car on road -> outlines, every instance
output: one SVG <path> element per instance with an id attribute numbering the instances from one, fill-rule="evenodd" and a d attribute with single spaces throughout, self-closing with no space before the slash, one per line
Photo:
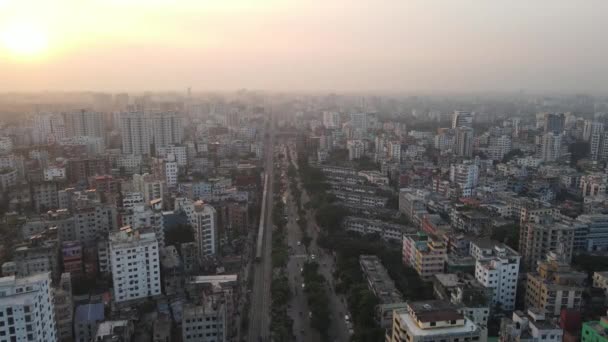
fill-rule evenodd
<path id="1" fill-rule="evenodd" d="M 309 311 L 308 315 L 310 319 L 311 317 L 312 319 L 312 312 Z"/>
<path id="2" fill-rule="evenodd" d="M 300 272 L 303 273 L 303 268 L 300 268 Z"/>
<path id="3" fill-rule="evenodd" d="M 305 287 L 305 283 L 302 283 L 301 286 L 304 290 Z"/>
<path id="4" fill-rule="evenodd" d="M 314 260 L 315 260 L 316 257 L 315 254 L 311 254 L 311 259 Z"/>
<path id="5" fill-rule="evenodd" d="M 302 243 L 300 242 L 302 241 L 298 241 L 297 244 L 299 246 L 301 246 Z"/>

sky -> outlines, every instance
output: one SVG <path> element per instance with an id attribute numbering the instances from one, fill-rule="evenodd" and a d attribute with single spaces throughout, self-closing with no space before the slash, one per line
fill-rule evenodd
<path id="1" fill-rule="evenodd" d="M 62 0 L 0 0 L 0 91 L 64 91 L 85 90 L 104 91 L 181 90 L 191 86 L 194 91 L 212 90 L 259 89 L 273 91 L 468 92 L 491 91 L 574 92 L 608 93 L 608 0 L 519 0 L 499 1 L 477 0 Z"/>

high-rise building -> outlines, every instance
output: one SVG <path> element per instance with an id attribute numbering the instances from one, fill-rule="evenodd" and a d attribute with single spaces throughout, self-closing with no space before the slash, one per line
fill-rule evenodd
<path id="1" fill-rule="evenodd" d="M 455 342 L 460 341 L 480 341 L 480 328 L 471 320 L 457 310 L 456 306 L 447 301 L 435 300 L 428 301 L 408 302 L 407 309 L 396 310 L 393 316 L 393 322 L 392 331 L 387 333 L 387 341 L 394 342 L 412 342 L 435 341 Z"/>
<path id="2" fill-rule="evenodd" d="M 602 151 L 602 140 L 604 129 L 603 123 L 597 122 L 590 122 L 586 121 L 583 135 L 583 139 L 589 142 L 589 147 L 590 157 L 592 160 L 596 160 L 600 159 Z"/>
<path id="3" fill-rule="evenodd" d="M 446 258 L 447 258 L 447 251 L 446 244 L 441 240 L 433 236 L 428 236 L 422 233 L 404 234 L 403 238 L 402 253 L 402 259 L 404 264 L 415 269 L 421 278 L 425 280 L 431 279 L 435 274 L 443 272 Z"/>
<path id="4" fill-rule="evenodd" d="M 341 122 L 340 113 L 332 111 L 324 111 L 323 114 L 323 124 L 325 128 L 332 129 L 336 129 L 340 128 L 341 124 Z"/>
<path id="5" fill-rule="evenodd" d="M 565 218 L 561 219 L 557 219 L 550 216 L 532 215 L 528 220 L 521 223 L 519 247 L 523 265 L 529 270 L 534 269 L 538 261 L 543 260 L 549 252 L 556 252 L 562 255 L 565 261 L 569 261 L 572 255 L 575 233 L 577 229 L 576 225 L 572 222 Z"/>
<path id="6" fill-rule="evenodd" d="M 541 159 L 547 162 L 554 161 L 558 160 L 561 155 L 561 145 L 562 135 L 554 132 L 548 132 L 542 136 Z"/>
<path id="7" fill-rule="evenodd" d="M 38 114 L 33 117 L 33 142 L 36 144 L 46 144 L 50 142 L 54 142 L 65 137 L 66 133 L 65 127 L 63 119 L 60 115 L 46 113 L 44 114 Z"/>
<path id="8" fill-rule="evenodd" d="M 140 192 L 143 196 L 143 200 L 147 203 L 156 199 L 163 199 L 164 195 L 166 191 L 166 183 L 164 180 L 160 180 L 152 175 L 146 173 L 142 175 L 138 174 L 133 175 L 133 186 L 135 191 Z"/>
<path id="9" fill-rule="evenodd" d="M 474 132 L 472 128 L 466 127 L 459 127 L 455 129 L 455 154 L 460 156 L 471 157 L 473 153 Z"/>
<path id="10" fill-rule="evenodd" d="M 175 203 L 176 210 L 182 210 L 186 215 L 188 220 L 194 231 L 194 235 L 199 259 L 200 259 L 217 254 L 218 244 L 218 229 L 217 222 L 218 220 L 215 208 L 199 200 L 195 202 L 185 198 L 176 198 Z"/>
<path id="11" fill-rule="evenodd" d="M 389 158 L 393 161 L 399 163 L 401 162 L 401 155 L 402 149 L 401 142 L 399 141 L 392 141 L 388 143 L 388 148 Z"/>
<path id="12" fill-rule="evenodd" d="M 496 243 L 486 240 L 471 241 L 471 254 L 476 258 L 475 273 L 475 277 L 484 287 L 492 289 L 492 305 L 499 305 L 503 310 L 510 311 L 515 308 L 515 304 L 520 258 L 519 254 L 504 244 Z"/>
<path id="13" fill-rule="evenodd" d="M 0 336 L 7 341 L 33 341 L 42 342 L 58 340 L 56 328 L 51 287 L 50 273 L 40 273 L 35 275 L 22 278 L 16 278 L 12 276 L 0 278 L 0 313 Z"/>
<path id="14" fill-rule="evenodd" d="M 354 113 L 350 115 L 350 119 L 351 117 L 350 123 L 353 129 L 361 130 L 362 131 L 366 131 L 368 127 L 368 117 L 367 113 Z"/>
<path id="15" fill-rule="evenodd" d="M 117 303 L 135 300 L 160 295 L 161 289 L 159 251 L 158 242 L 154 232 L 145 232 L 126 226 L 117 231 L 111 232 L 109 236 L 110 261 L 112 273 L 114 292 L 114 299 Z"/>
<path id="16" fill-rule="evenodd" d="M 564 114 L 545 113 L 543 117 L 544 133 L 554 133 L 559 135 L 564 131 L 565 123 L 565 118 Z"/>
<path id="17" fill-rule="evenodd" d="M 526 291 L 526 306 L 529 308 L 537 308 L 541 310 L 549 316 L 559 316 L 562 308 L 575 309 L 580 309 L 582 305 L 582 294 L 585 289 L 584 284 L 587 278 L 586 273 L 575 271 L 565 262 L 563 257 L 555 252 L 550 252 L 547 256 L 547 260 L 538 264 L 537 272 L 531 272 L 527 274 Z"/>
<path id="18" fill-rule="evenodd" d="M 122 150 L 124 154 L 143 155 L 149 155 L 150 153 L 151 138 L 149 120 L 145 114 L 141 113 L 123 113 L 120 118 L 121 122 L 122 146 Z"/>
<path id="19" fill-rule="evenodd" d="M 512 146 L 512 142 L 510 137 L 506 135 L 502 135 L 498 137 L 490 137 L 489 150 L 488 148 L 489 156 L 492 160 L 498 160 L 498 161 L 502 160 L 505 155 L 511 150 Z"/>
<path id="20" fill-rule="evenodd" d="M 360 159 L 365 153 L 365 145 L 363 141 L 361 140 L 349 140 L 347 143 L 347 147 L 349 154 L 349 160 L 353 160 Z"/>
<path id="21" fill-rule="evenodd" d="M 467 127 L 472 128 L 473 118 L 472 113 L 467 111 L 455 111 L 452 115 L 452 128 L 455 129 L 461 127 Z"/>
<path id="22" fill-rule="evenodd" d="M 103 113 L 81 110 L 83 111 L 77 112 L 64 113 L 63 118 L 66 130 L 66 136 L 71 137 L 86 136 L 97 137 L 105 139 L 105 127 Z"/>
<path id="23" fill-rule="evenodd" d="M 471 161 L 466 161 L 460 164 L 451 165 L 450 170 L 450 181 L 458 186 L 462 192 L 462 196 L 467 197 L 473 195 L 474 191 L 478 184 L 479 174 L 479 166 L 475 162 Z"/>
<path id="24" fill-rule="evenodd" d="M 181 144 L 183 137 L 183 129 L 181 117 L 174 113 L 165 113 L 161 114 L 155 114 L 151 116 L 152 140 L 156 148 L 168 146 L 174 144 Z"/>

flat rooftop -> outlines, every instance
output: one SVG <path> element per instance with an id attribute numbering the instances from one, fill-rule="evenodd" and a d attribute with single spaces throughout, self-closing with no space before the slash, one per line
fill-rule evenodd
<path id="1" fill-rule="evenodd" d="M 444 321 L 456 320 L 463 319 L 465 316 L 458 312 L 456 306 L 448 301 L 440 300 L 430 300 L 428 301 L 409 302 L 408 304 L 411 311 L 412 311 L 419 321 L 423 322 Z"/>

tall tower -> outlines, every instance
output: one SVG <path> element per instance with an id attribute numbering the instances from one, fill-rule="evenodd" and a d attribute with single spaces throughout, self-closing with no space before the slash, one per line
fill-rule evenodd
<path id="1" fill-rule="evenodd" d="M 473 153 L 473 148 L 474 132 L 472 128 L 466 127 L 459 127 L 455 129 L 456 155 L 468 157 L 471 157 Z"/>
<path id="2" fill-rule="evenodd" d="M 67 136 L 73 137 L 76 136 L 88 136 L 104 138 L 105 140 L 104 127 L 104 119 L 102 113 L 87 111 L 83 110 L 78 112 L 63 113 L 63 119 L 65 124 Z"/>
<path id="3" fill-rule="evenodd" d="M 141 113 L 122 113 L 121 118 L 122 150 L 124 154 L 143 155 L 150 155 L 150 146 L 151 142 L 150 137 L 149 121 L 145 114 Z"/>

